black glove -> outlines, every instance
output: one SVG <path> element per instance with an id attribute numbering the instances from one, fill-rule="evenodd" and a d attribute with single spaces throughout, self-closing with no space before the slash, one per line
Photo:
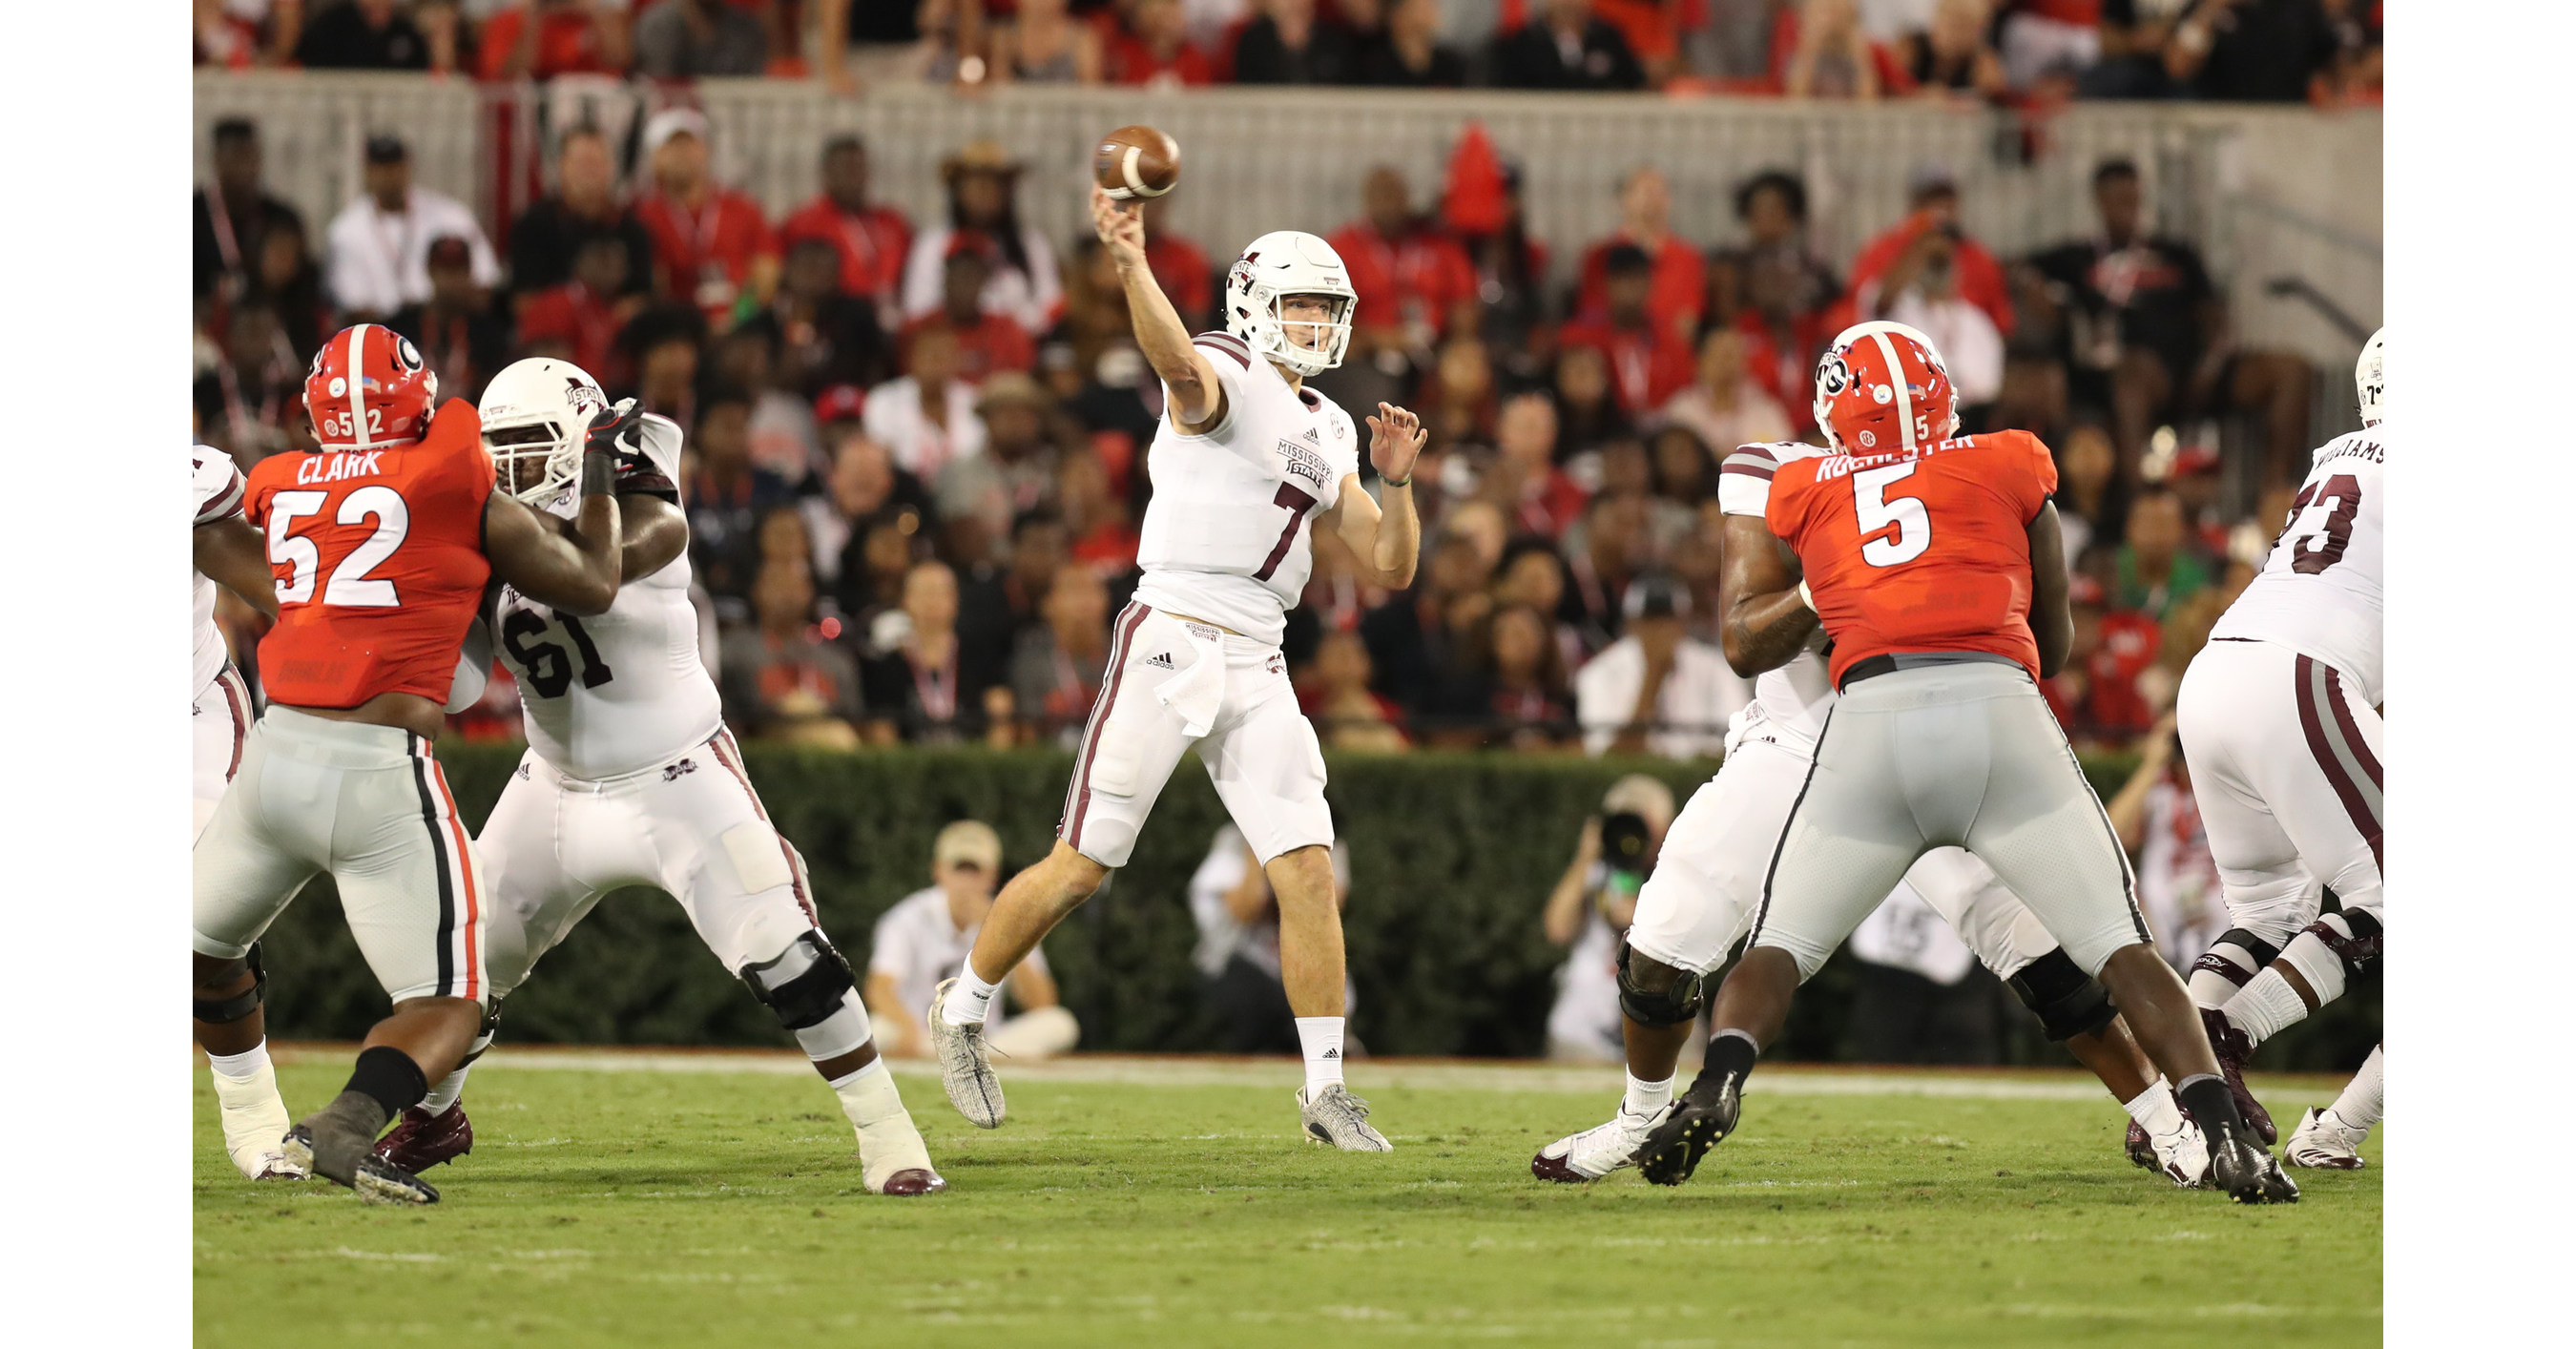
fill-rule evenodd
<path id="1" fill-rule="evenodd" d="M 585 435 L 585 453 L 604 451 L 622 457 L 628 455 L 641 456 L 641 432 L 643 415 L 635 398 L 628 398 L 595 415 Z"/>

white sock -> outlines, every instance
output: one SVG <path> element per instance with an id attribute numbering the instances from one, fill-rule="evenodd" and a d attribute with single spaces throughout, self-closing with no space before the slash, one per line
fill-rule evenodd
<path id="1" fill-rule="evenodd" d="M 1622 1104 L 1623 1113 L 1642 1116 L 1650 1115 L 1666 1106 L 1672 1100 L 1677 1076 L 1670 1076 L 1658 1082 L 1645 1081 L 1631 1072 L 1626 1074 L 1626 1089 Z"/>
<path id="2" fill-rule="evenodd" d="M 2134 1099 L 2124 1103 L 2124 1108 L 2134 1121 L 2152 1135 L 2160 1136 L 2182 1128 L 2184 1122 L 2174 1098 L 2169 1084 L 2159 1079 Z"/>
<path id="3" fill-rule="evenodd" d="M 2258 1045 L 2280 1031 L 2303 1020 L 2310 1012 L 2304 1001 L 2288 983 L 2278 967 L 2266 969 L 2225 1005 L 2225 1014 L 2246 1033 L 2251 1042 Z"/>
<path id="4" fill-rule="evenodd" d="M 228 1080 L 239 1082 L 251 1080 L 272 1066 L 264 1039 L 242 1054 L 226 1056 L 208 1054 L 208 1064 L 213 1073 Z"/>
<path id="5" fill-rule="evenodd" d="M 1304 1059 L 1306 1089 L 1311 1093 L 1325 1086 L 1344 1082 L 1343 1049 L 1345 1017 L 1299 1017 L 1295 1019 Z"/>
<path id="6" fill-rule="evenodd" d="M 944 1004 L 944 1015 L 952 1025 L 981 1024 L 987 1020 L 992 1002 L 1001 985 L 984 981 L 973 969 L 970 959 L 961 966 L 961 971 Z"/>
<path id="7" fill-rule="evenodd" d="M 470 1066 L 458 1067 L 432 1087 L 420 1104 L 420 1108 L 433 1117 L 443 1114 L 455 1106 L 460 1098 Z"/>
<path id="8" fill-rule="evenodd" d="M 2350 1129 L 2368 1130 L 2381 1120 L 2384 1109 L 2384 1048 L 2375 1049 L 2328 1111 L 2340 1123 Z"/>

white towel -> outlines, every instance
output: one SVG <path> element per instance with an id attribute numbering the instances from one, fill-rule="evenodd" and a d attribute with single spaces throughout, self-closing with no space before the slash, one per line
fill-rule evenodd
<path id="1" fill-rule="evenodd" d="M 1185 736 L 1194 739 L 1207 735 L 1219 712 L 1224 692 L 1226 663 L 1222 630 L 1211 625 L 1184 621 L 1180 622 L 1196 655 L 1191 664 L 1158 685 L 1156 699 L 1183 719 Z"/>

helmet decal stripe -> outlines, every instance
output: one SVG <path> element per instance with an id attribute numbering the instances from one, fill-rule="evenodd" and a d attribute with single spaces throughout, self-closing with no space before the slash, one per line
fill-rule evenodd
<path id="1" fill-rule="evenodd" d="M 365 382 L 364 363 L 364 343 L 370 325 L 360 324 L 349 329 L 348 369 L 347 373 L 352 435 L 358 448 L 368 448 L 372 443 L 366 423 L 363 391 Z"/>
<path id="2" fill-rule="evenodd" d="M 1869 334 L 1885 356 L 1889 381 L 1892 388 L 1903 448 L 1910 453 L 1917 449 L 1911 400 L 1908 390 L 1908 378 L 1897 349 L 1884 331 L 1875 331 Z"/>

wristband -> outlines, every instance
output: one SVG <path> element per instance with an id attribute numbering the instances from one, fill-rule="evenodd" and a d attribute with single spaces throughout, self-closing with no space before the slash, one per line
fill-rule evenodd
<path id="1" fill-rule="evenodd" d="M 1817 611 L 1810 589 L 1806 581 L 1802 579 L 1796 587 L 1801 602 L 1813 612 Z"/>
<path id="2" fill-rule="evenodd" d="M 1409 487 L 1413 478 L 1409 475 L 1401 480 L 1382 476 L 1381 481 L 1383 486 L 1392 488 L 1399 487 Z"/>
<path id="3" fill-rule="evenodd" d="M 591 449 L 584 454 L 580 486 L 580 493 L 584 498 L 607 495 L 614 491 L 616 477 L 615 456 L 606 449 Z"/>

